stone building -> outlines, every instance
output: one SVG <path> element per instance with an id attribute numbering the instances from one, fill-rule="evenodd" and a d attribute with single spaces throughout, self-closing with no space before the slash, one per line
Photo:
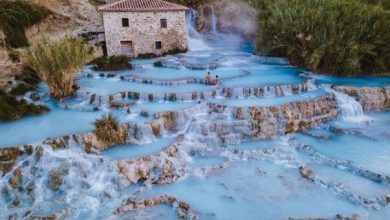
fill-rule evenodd
<path id="1" fill-rule="evenodd" d="M 108 56 L 117 55 L 125 55 L 135 57 L 141 54 L 152 53 L 157 55 L 161 55 L 167 51 L 175 49 L 186 50 L 188 46 L 187 43 L 187 37 L 185 23 L 185 13 L 188 8 L 184 6 L 160 0 L 122 0 L 114 3 L 101 6 L 98 10 L 103 13 L 104 24 L 107 52 Z"/>

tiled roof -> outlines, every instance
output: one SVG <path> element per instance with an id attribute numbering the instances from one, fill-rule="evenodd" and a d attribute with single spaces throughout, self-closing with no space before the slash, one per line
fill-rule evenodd
<path id="1" fill-rule="evenodd" d="M 181 5 L 168 2 L 161 0 L 120 0 L 120 1 L 109 4 L 104 5 L 100 7 L 99 8 L 98 10 L 102 12 L 145 12 L 166 11 L 182 11 L 190 9 L 186 7 Z"/>

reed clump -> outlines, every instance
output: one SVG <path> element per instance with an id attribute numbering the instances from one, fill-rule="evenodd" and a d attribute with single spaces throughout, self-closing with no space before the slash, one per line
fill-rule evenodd
<path id="1" fill-rule="evenodd" d="M 86 43 L 80 38 L 74 38 L 68 36 L 58 41 L 51 41 L 47 38 L 44 38 L 33 44 L 27 55 L 27 62 L 33 70 L 35 70 L 43 81 L 47 83 L 52 97 L 58 100 L 61 100 L 70 96 L 74 95 L 78 88 L 78 87 L 75 81 L 75 75 L 85 64 L 93 58 L 93 49 L 90 45 Z"/>

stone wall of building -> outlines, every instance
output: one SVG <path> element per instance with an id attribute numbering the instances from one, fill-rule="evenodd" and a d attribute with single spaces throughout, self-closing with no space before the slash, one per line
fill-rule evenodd
<path id="1" fill-rule="evenodd" d="M 173 12 L 103 12 L 107 49 L 107 51 L 109 56 L 122 54 L 121 45 L 120 41 L 132 41 L 134 57 L 144 53 L 153 53 L 160 55 L 169 50 L 177 48 L 182 50 L 187 49 L 187 37 L 185 23 L 185 11 L 177 11 Z M 129 27 L 122 27 L 122 18 L 129 18 Z M 161 28 L 160 19 L 167 19 L 167 28 Z M 155 44 L 156 41 L 162 41 L 162 49 L 157 51 Z"/>

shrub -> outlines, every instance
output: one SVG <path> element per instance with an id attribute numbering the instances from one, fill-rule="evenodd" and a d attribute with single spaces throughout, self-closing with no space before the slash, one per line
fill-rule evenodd
<path id="1" fill-rule="evenodd" d="M 16 96 L 24 95 L 26 92 L 37 89 L 39 87 L 31 85 L 23 82 L 19 82 L 16 87 L 15 87 L 11 90 L 10 94 Z"/>
<path id="2" fill-rule="evenodd" d="M 52 42 L 45 37 L 33 45 L 27 56 L 27 60 L 32 69 L 36 71 L 41 79 L 48 84 L 52 97 L 58 100 L 74 95 L 78 87 L 75 83 L 74 76 L 83 66 L 88 61 L 93 57 L 93 52 L 90 45 L 86 43 L 80 38 L 73 38 L 68 36 L 56 42 Z"/>
<path id="3" fill-rule="evenodd" d="M 38 23 L 44 19 L 53 12 L 51 12 L 43 7 L 27 3 L 23 1 L 16 1 L 2 0 L 0 3 L 0 28 L 3 30 L 6 37 L 5 40 L 7 46 L 14 48 L 26 47 L 30 45 L 25 34 L 25 29 L 28 27 Z"/>
<path id="4" fill-rule="evenodd" d="M 132 69 L 133 67 L 131 63 L 130 65 L 131 59 L 132 58 L 125 56 L 113 56 L 109 57 L 102 57 L 98 58 L 91 62 L 93 64 L 95 64 L 95 68 L 96 70 L 105 71 L 114 71 L 121 70 Z"/>
<path id="5" fill-rule="evenodd" d="M 168 55 L 173 55 L 183 53 L 185 53 L 189 50 L 185 49 L 175 48 L 174 49 L 168 50 L 169 51 L 163 53 L 163 56 Z"/>
<path id="6" fill-rule="evenodd" d="M 382 7 L 382 1 L 371 1 L 343 0 L 264 0 L 260 16 L 261 30 L 258 47 L 262 53 L 269 54 L 274 53 L 288 57 L 294 65 L 302 66 L 313 71 L 345 75 L 350 75 L 362 72 L 367 73 L 390 72 L 390 45 L 388 41 L 390 37 L 390 12 L 385 9 L 385 3 Z"/>
<path id="7" fill-rule="evenodd" d="M 42 105 L 36 105 L 27 103 L 24 99 L 20 100 L 18 100 L 14 97 L 11 96 L 7 94 L 2 91 L 0 91 L 0 121 L 11 121 L 19 119 L 24 116 L 35 115 L 40 115 L 45 113 L 51 110 L 47 107 Z"/>
<path id="8" fill-rule="evenodd" d="M 137 58 L 140 59 L 149 59 L 158 57 L 156 54 L 152 53 L 142 53 L 138 55 Z"/>
<path id="9" fill-rule="evenodd" d="M 114 117 L 110 112 L 108 115 L 104 115 L 101 119 L 98 119 L 94 122 L 95 130 L 94 132 L 98 139 L 103 142 L 107 144 L 124 144 L 126 140 L 127 134 L 124 133 L 126 132 L 122 132 L 122 129 L 116 117 Z"/>
<path id="10" fill-rule="evenodd" d="M 12 49 L 11 49 L 9 50 L 8 51 L 8 56 L 11 61 L 15 63 L 19 63 L 21 61 L 20 56 L 20 52 L 16 50 Z"/>

